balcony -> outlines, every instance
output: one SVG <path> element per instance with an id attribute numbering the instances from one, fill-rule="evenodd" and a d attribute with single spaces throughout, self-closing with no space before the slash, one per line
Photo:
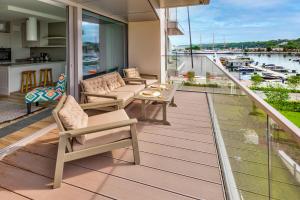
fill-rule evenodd
<path id="1" fill-rule="evenodd" d="M 160 7 L 163 8 L 182 7 L 185 6 L 202 5 L 205 5 L 210 3 L 210 0 L 161 0 L 159 1 L 160 3 Z"/>
<path id="2" fill-rule="evenodd" d="M 169 36 L 180 35 L 184 35 L 184 33 L 183 29 L 180 25 L 179 22 L 175 21 L 168 21 L 168 27 L 167 25 L 168 34 Z"/>
<path id="3" fill-rule="evenodd" d="M 190 70 L 190 57 L 182 55 L 172 55 L 172 59 L 186 64 L 177 69 L 173 62 L 171 67 L 179 71 L 178 76 L 171 77 L 173 83 L 178 85 L 179 89 L 176 94 L 175 101 L 179 107 L 168 107 L 168 116 L 171 126 L 147 122 L 138 122 L 138 136 L 141 158 L 141 165 L 135 167 L 132 163 L 133 159 L 131 148 L 124 148 L 111 152 L 68 163 L 65 168 L 62 187 L 56 190 L 51 189 L 53 178 L 57 147 L 57 136 L 58 132 L 55 128 L 31 143 L 4 158 L 1 162 L 0 197 L 4 199 L 20 199 L 24 198 L 35 199 L 92 199 L 226 199 L 283 199 L 296 200 L 300 199 L 300 181 L 299 176 L 300 150 L 299 129 L 266 103 L 242 85 L 223 68 L 219 63 L 205 56 L 194 56 L 195 70 L 197 74 L 194 84 L 184 84 L 186 77 L 179 75 L 183 71 Z M 1 139 L 0 144 L 4 147 L 18 138 L 30 132 L 30 128 L 34 130 L 53 124 L 53 120 L 49 118 Z M 140 117 L 140 102 L 134 102 L 126 108 L 126 112 L 132 117 Z M 158 105 L 150 105 L 149 114 L 154 118 L 160 118 L 162 114 Z"/>

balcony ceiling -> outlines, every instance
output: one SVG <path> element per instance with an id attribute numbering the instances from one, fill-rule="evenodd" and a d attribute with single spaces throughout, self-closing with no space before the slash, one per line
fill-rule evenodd
<path id="1" fill-rule="evenodd" d="M 59 3 L 50 4 L 48 3 L 43 2 L 43 0 L 0 0 L 0 21 L 4 21 L 23 20 L 31 16 L 35 17 L 39 20 L 47 22 L 54 22 L 65 21 L 66 15 L 66 10 L 64 5 Z"/>
<path id="2" fill-rule="evenodd" d="M 205 5 L 210 3 L 210 0 L 160 0 L 160 7 L 163 8 L 180 7 L 184 6 L 201 5 Z"/>
<path id="3" fill-rule="evenodd" d="M 132 22 L 137 21 L 151 21 L 156 20 L 158 19 L 156 15 L 154 10 L 148 0 L 121 0 L 123 1 L 117 0 L 72 0 L 75 2 L 92 9 L 95 10 L 102 11 L 103 13 L 115 16 L 126 21 Z"/>

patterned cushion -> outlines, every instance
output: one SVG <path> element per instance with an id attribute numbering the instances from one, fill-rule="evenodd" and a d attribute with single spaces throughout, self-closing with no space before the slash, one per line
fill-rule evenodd
<path id="1" fill-rule="evenodd" d="M 126 68 L 128 69 L 124 69 L 125 75 L 127 78 L 141 78 L 140 75 L 139 70 L 138 72 L 137 68 Z"/>
<path id="2" fill-rule="evenodd" d="M 30 92 L 26 94 L 25 98 L 25 102 L 28 103 L 32 103 L 46 101 L 59 101 L 59 100 L 63 94 L 64 93 L 59 90 L 58 91 L 53 87 L 48 87 L 44 88 L 42 87 L 38 87 L 40 88 L 36 88 Z"/>
<path id="3" fill-rule="evenodd" d="M 113 90 L 126 85 L 124 81 L 118 72 L 112 72 L 114 73 L 110 73 L 103 76 L 103 77 L 105 80 L 107 84 L 110 91 L 114 91 Z"/>
<path id="4" fill-rule="evenodd" d="M 58 81 L 55 87 L 55 90 L 63 92 L 65 92 L 66 84 L 66 76 L 63 74 L 62 73 L 59 77 Z"/>
<path id="5" fill-rule="evenodd" d="M 27 93 L 25 97 L 25 102 L 28 103 L 32 103 L 46 101 L 59 101 L 63 94 L 64 94 L 66 86 L 66 77 L 63 73 L 59 78 L 56 87 L 39 87 Z"/>
<path id="6" fill-rule="evenodd" d="M 103 77 L 99 76 L 97 77 L 88 79 L 81 81 L 82 87 L 83 85 L 83 90 L 86 92 L 96 94 L 108 94 L 110 91 L 107 85 L 107 83 L 104 79 Z M 90 97 L 89 95 L 88 100 L 89 102 L 98 97 Z"/>
<path id="7" fill-rule="evenodd" d="M 65 129 L 70 130 L 78 129 L 87 127 L 88 123 L 88 116 L 83 110 L 73 97 L 70 94 L 67 98 L 63 107 L 58 113 L 58 115 Z"/>

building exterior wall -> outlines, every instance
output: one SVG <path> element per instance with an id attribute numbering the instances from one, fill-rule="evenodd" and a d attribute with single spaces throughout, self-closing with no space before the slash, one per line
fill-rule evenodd
<path id="1" fill-rule="evenodd" d="M 129 67 L 138 67 L 141 73 L 154 74 L 161 75 L 161 38 L 160 21 L 156 21 L 134 22 L 128 22 L 128 59 Z"/>

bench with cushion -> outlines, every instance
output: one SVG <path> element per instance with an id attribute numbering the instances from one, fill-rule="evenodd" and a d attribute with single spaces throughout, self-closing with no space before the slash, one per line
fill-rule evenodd
<path id="1" fill-rule="evenodd" d="M 121 107 L 125 107 L 133 101 L 133 97 L 146 87 L 145 86 L 144 81 L 138 81 L 134 84 L 129 84 L 124 81 L 118 72 L 113 72 L 111 73 L 84 80 L 81 81 L 81 85 L 83 102 L 90 103 L 101 102 L 106 101 L 109 99 L 116 99 L 121 100 L 122 104 Z"/>
<path id="2" fill-rule="evenodd" d="M 86 109 L 91 109 L 115 105 L 119 106 L 120 100 L 109 100 L 103 103 L 97 103 L 83 104 L 79 105 L 73 97 L 64 95 L 61 99 L 57 106 L 53 111 L 53 116 L 56 122 L 60 132 L 59 135 L 59 141 L 56 165 L 54 181 L 54 188 L 60 187 L 62 178 L 64 163 L 70 161 L 94 155 L 113 150 L 114 149 L 132 146 L 135 164 L 139 164 L 140 161 L 138 147 L 136 131 L 136 127 L 137 119 L 130 119 L 124 110 L 122 109 L 102 114 L 92 116 L 88 116 L 84 111 Z"/>

